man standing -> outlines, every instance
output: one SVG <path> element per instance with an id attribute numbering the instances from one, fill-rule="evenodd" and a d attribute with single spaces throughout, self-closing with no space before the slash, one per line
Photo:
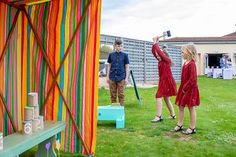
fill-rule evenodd
<path id="1" fill-rule="evenodd" d="M 115 51 L 109 54 L 108 61 L 107 80 L 108 85 L 109 83 L 111 101 L 112 103 L 116 103 L 117 101 L 117 92 L 120 105 L 123 106 L 124 104 L 124 95 L 125 97 L 124 90 L 125 84 L 129 83 L 128 82 L 129 61 L 128 54 L 121 51 L 122 49 L 122 42 L 120 39 L 116 39 L 114 45 Z"/>
<path id="2" fill-rule="evenodd" d="M 226 56 L 227 55 L 223 54 L 221 59 L 220 60 L 220 68 L 226 68 Z"/>

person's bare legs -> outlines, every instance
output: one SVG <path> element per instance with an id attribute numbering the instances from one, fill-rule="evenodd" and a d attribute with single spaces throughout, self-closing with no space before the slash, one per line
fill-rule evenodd
<path id="1" fill-rule="evenodd" d="M 156 111 L 157 115 L 157 116 L 161 116 L 162 114 L 162 98 L 156 98 L 156 109 L 157 113 Z"/>
<path id="2" fill-rule="evenodd" d="M 156 98 L 156 114 L 155 118 L 150 122 L 157 122 L 162 120 L 161 116 L 162 114 L 162 98 Z"/>
<path id="3" fill-rule="evenodd" d="M 188 135 L 196 133 L 195 126 L 196 128 L 196 112 L 194 107 L 187 107 L 189 108 L 190 116 L 190 125 L 188 129 L 182 132 L 183 134 Z"/>
<path id="4" fill-rule="evenodd" d="M 170 97 L 166 96 L 165 95 L 164 100 L 167 106 L 169 111 L 172 118 L 174 118 L 175 114 L 175 112 L 172 104 L 170 100 Z"/>
<path id="5" fill-rule="evenodd" d="M 177 125 L 174 129 L 174 131 L 177 131 L 182 130 L 184 115 L 184 107 L 183 106 L 179 106 L 179 110 L 178 121 Z"/>
<path id="6" fill-rule="evenodd" d="M 191 133 L 193 130 L 190 129 L 195 129 L 196 125 L 196 112 L 194 107 L 187 107 L 189 108 L 190 116 L 190 128 L 187 129 L 186 132 Z"/>

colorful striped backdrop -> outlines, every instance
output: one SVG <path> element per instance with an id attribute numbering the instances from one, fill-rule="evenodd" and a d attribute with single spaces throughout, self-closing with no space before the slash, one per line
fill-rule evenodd
<path id="1" fill-rule="evenodd" d="M 100 22 L 101 0 L 92 0 L 85 18 L 82 23 L 67 57 L 57 80 L 62 90 L 82 136 L 91 154 L 95 152 L 96 138 L 97 117 L 98 81 L 99 43 L 100 35 Z M 51 74 L 42 55 L 42 51 L 39 46 L 32 31 L 25 15 L 21 11 L 15 29 L 11 38 L 4 60 L 0 66 L 0 90 L 3 94 L 6 100 L 7 106 L 10 111 L 18 129 L 22 129 L 21 122 L 24 116 L 24 108 L 27 104 L 27 93 L 34 91 L 39 93 L 39 106 L 42 105 L 50 87 L 53 79 Z M 89 0 L 52 0 L 51 2 L 25 7 L 35 27 L 55 73 L 58 68 L 77 25 L 88 1 Z M 76 134 L 75 129 L 70 118 L 57 88 L 54 88 L 46 104 L 45 115 L 45 119 L 50 120 L 61 120 L 66 122 L 67 126 L 65 131 L 59 136 L 61 143 L 65 151 L 85 153 L 81 142 Z M 0 56 L 1 54 L 16 13 L 16 9 L 0 2 Z M 11 124 L 2 104 L 0 104 L 0 129 L 5 136 L 13 132 Z"/>

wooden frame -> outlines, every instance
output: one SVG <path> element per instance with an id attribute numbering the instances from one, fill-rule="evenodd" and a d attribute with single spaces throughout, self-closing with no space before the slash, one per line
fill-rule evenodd
<path id="1" fill-rule="evenodd" d="M 55 87 L 56 86 L 57 87 L 68 112 L 73 124 L 75 128 L 76 133 L 79 139 L 81 140 L 85 150 L 86 154 L 90 155 L 89 154 L 89 152 L 88 147 L 84 141 L 81 135 L 78 127 L 69 108 L 68 104 L 59 85 L 57 81 L 57 78 L 68 54 L 77 33 L 81 25 L 81 24 L 85 17 L 88 11 L 88 9 L 91 3 L 91 0 L 89 0 L 82 14 L 71 39 L 70 40 L 69 44 L 65 52 L 64 56 L 56 73 L 54 73 L 53 69 L 47 55 L 46 51 L 43 47 L 42 41 L 40 39 L 33 24 L 31 19 L 27 13 L 26 8 L 25 10 L 25 5 L 37 4 L 47 2 L 50 0 L 31 0 L 15 1 L 9 2 L 5 0 L 0 0 L 0 2 L 4 3 L 8 5 L 17 9 L 17 12 L 12 25 L 2 52 L 1 54 L 0 61 L 0 67 L 2 64 L 2 62 L 6 54 L 6 50 L 9 44 L 11 36 L 12 36 L 20 11 L 22 11 L 25 15 L 26 16 L 37 42 L 39 46 L 42 51 L 43 57 L 45 60 L 51 74 L 53 78 L 53 81 L 50 87 L 43 104 L 41 107 L 40 113 L 43 114 L 46 103 L 49 97 L 49 96 Z M 10 113 L 7 107 L 4 96 L 3 95 L 0 90 L 0 98 L 6 111 L 15 132 L 17 132 L 18 131 Z"/>

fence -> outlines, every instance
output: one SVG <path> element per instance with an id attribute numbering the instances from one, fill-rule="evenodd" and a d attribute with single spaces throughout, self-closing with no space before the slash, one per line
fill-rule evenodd
<path id="1" fill-rule="evenodd" d="M 141 83 L 153 83 L 158 81 L 158 74 L 157 61 L 153 56 L 152 52 L 151 51 L 152 46 L 152 42 L 148 41 L 132 39 L 123 37 L 104 35 L 102 34 L 100 37 L 100 44 L 111 45 L 113 45 L 115 39 L 120 38 L 123 42 L 123 51 L 129 55 L 130 65 L 130 70 L 132 70 L 135 78 L 136 82 Z M 176 81 L 179 81 L 181 76 L 181 66 L 182 64 L 181 51 L 180 47 L 168 45 L 168 49 L 167 49 L 174 64 L 172 68 L 173 77 L 174 77 Z M 160 43 L 161 46 L 164 43 Z"/>

